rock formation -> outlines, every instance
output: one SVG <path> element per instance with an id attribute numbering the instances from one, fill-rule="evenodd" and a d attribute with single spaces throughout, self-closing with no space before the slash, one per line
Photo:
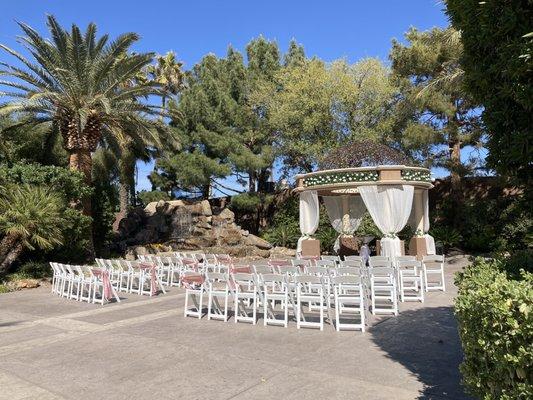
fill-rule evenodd
<path id="1" fill-rule="evenodd" d="M 228 207 L 213 211 L 208 201 L 188 202 L 184 200 L 175 200 L 171 201 L 162 201 L 149 203 L 145 208 L 137 208 L 128 213 L 126 217 L 121 220 L 118 226 L 118 250 L 125 252 L 131 256 L 159 251 L 199 250 L 209 253 L 227 253 L 236 257 L 268 257 L 274 254 L 286 254 L 290 250 L 280 249 L 272 249 L 272 245 L 263 239 L 254 235 L 243 229 L 235 223 L 235 215 Z"/>

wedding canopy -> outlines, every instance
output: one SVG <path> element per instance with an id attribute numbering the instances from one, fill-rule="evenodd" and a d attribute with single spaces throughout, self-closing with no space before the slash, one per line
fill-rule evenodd
<path id="1" fill-rule="evenodd" d="M 319 196 L 323 198 L 330 222 L 339 235 L 352 235 L 358 228 L 364 214 L 367 210 L 383 236 L 381 240 L 381 254 L 392 258 L 401 255 L 401 244 L 397 234 L 409 223 L 416 232 L 415 237 L 424 238 L 424 249 L 417 250 L 426 254 L 435 254 L 434 239 L 427 233 L 429 229 L 428 206 L 428 190 L 432 188 L 430 171 L 424 168 L 401 165 L 378 165 L 380 166 L 331 169 L 297 175 L 295 192 L 300 194 L 300 227 L 302 235 L 298 243 L 298 251 L 301 251 L 302 241 L 311 237 L 317 230 L 319 219 Z"/>

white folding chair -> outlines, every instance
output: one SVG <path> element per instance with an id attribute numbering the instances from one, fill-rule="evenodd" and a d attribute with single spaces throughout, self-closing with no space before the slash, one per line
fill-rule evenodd
<path id="1" fill-rule="evenodd" d="M 55 294 L 59 294 L 60 292 L 59 288 L 61 287 L 63 278 L 63 274 L 62 274 L 61 270 L 55 262 L 51 262 L 49 263 L 51 267 L 53 272 L 52 281 L 52 287 L 51 292 Z"/>
<path id="2" fill-rule="evenodd" d="M 184 271 L 182 276 L 181 281 L 186 290 L 185 295 L 184 317 L 191 316 L 196 318 L 201 319 L 203 315 L 203 304 L 204 286 L 205 282 L 201 283 L 197 282 L 190 282 L 186 279 L 190 276 L 198 277 L 199 276 L 197 272 L 188 270 L 190 271 Z M 189 299 L 193 302 L 194 310 L 189 308 Z"/>
<path id="3" fill-rule="evenodd" d="M 440 290 L 445 291 L 444 263 L 444 255 L 430 255 L 423 257 L 422 262 L 424 274 L 424 285 L 426 291 L 435 290 Z M 437 277 L 437 280 L 431 280 L 430 277 Z"/>
<path id="4" fill-rule="evenodd" d="M 349 274 L 336 276 L 332 278 L 335 306 L 336 330 L 339 331 L 343 329 L 352 330 L 350 329 L 365 331 L 365 300 L 363 285 L 360 277 Z M 358 323 L 351 323 L 341 322 L 341 315 L 346 315 L 347 313 L 353 316 L 356 321 L 359 316 Z M 345 267 L 349 269 L 354 267 Z"/>
<path id="5" fill-rule="evenodd" d="M 394 268 L 377 266 L 369 268 L 370 283 L 372 310 L 372 314 L 385 313 L 391 313 L 397 316 L 398 312 L 397 295 L 396 276 Z"/>
<path id="6" fill-rule="evenodd" d="M 406 260 L 404 261 L 397 261 L 399 277 L 399 285 L 400 299 L 402 302 L 407 301 L 417 301 L 424 302 L 424 288 L 423 273 L 420 262 L 415 260 Z"/>
<path id="7" fill-rule="evenodd" d="M 305 267 L 311 266 L 311 260 L 301 259 L 292 259 L 291 262 L 292 265 L 299 268 L 301 272 L 305 270 Z"/>
<path id="8" fill-rule="evenodd" d="M 247 273 L 234 273 L 231 277 L 232 281 L 234 284 L 234 301 L 235 323 L 240 321 L 247 322 L 251 322 L 254 326 L 257 321 L 258 291 L 256 279 L 253 274 Z M 252 316 L 250 316 L 247 307 L 252 307 Z"/>
<path id="9" fill-rule="evenodd" d="M 79 277 L 81 277 L 80 282 L 80 289 L 78 301 L 84 301 L 91 302 L 92 298 L 91 297 L 94 284 L 94 278 L 89 266 L 73 266 L 77 269 Z"/>
<path id="10" fill-rule="evenodd" d="M 293 278 L 296 285 L 296 311 L 297 329 L 304 327 L 317 327 L 322 331 L 324 327 L 324 309 L 326 308 L 325 301 L 324 284 L 321 276 L 313 275 L 298 275 Z M 312 306 L 318 306 L 319 312 L 319 322 L 308 321 L 303 312 L 303 303 L 307 303 L 309 308 Z"/>
<path id="11" fill-rule="evenodd" d="M 349 261 L 353 261 L 357 262 L 364 263 L 364 260 L 362 256 L 355 255 L 352 255 L 348 256 L 344 256 L 344 260 L 342 260 L 346 262 Z"/>
<path id="12" fill-rule="evenodd" d="M 287 327 L 288 325 L 288 285 L 286 284 L 286 280 L 284 276 L 279 274 L 261 274 L 260 276 L 262 287 L 263 304 L 264 326 L 271 324 L 280 325 Z M 281 319 L 276 318 L 276 313 L 275 306 L 278 301 L 280 302 L 284 317 Z"/>
<path id="13" fill-rule="evenodd" d="M 206 278 L 208 297 L 208 308 L 207 319 L 221 319 L 226 322 L 228 319 L 228 307 L 230 292 L 229 284 L 227 275 L 222 273 L 212 272 L 214 273 L 206 273 Z M 219 298 L 223 297 L 224 303 L 224 308 L 220 306 Z"/>

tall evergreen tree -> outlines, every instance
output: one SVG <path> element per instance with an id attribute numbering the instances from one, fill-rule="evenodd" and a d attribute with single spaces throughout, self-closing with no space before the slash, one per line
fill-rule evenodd
<path id="1" fill-rule="evenodd" d="M 157 160 L 156 167 L 150 178 L 154 186 L 165 191 L 179 190 L 209 196 L 213 184 L 223 191 L 236 192 L 224 186 L 219 180 L 232 174 L 236 175 L 239 182 L 247 184 L 249 192 L 261 191 L 265 188 L 274 158 L 272 147 L 273 137 L 265 104 L 253 97 L 253 93 L 261 88 L 274 85 L 274 78 L 278 69 L 281 68 L 278 45 L 261 37 L 250 42 L 247 47 L 247 63 L 245 63 L 242 54 L 230 47 L 225 58 L 218 58 L 212 54 L 205 56 L 186 76 L 186 87 L 181 94 L 179 102 L 172 111 L 173 118 L 171 124 L 178 134 L 183 151 L 174 154 L 166 153 L 163 157 Z"/>
<path id="2" fill-rule="evenodd" d="M 403 148 L 427 162 L 428 166 L 435 165 L 447 168 L 451 173 L 452 185 L 457 193 L 461 177 L 469 172 L 469 166 L 461 161 L 461 149 L 467 146 L 482 146 L 483 129 L 479 115 L 478 104 L 466 93 L 462 84 L 462 71 L 460 61 L 463 51 L 459 33 L 450 28 L 445 29 L 435 28 L 424 33 L 413 28 L 406 33 L 407 45 L 394 41 L 390 56 L 393 74 L 401 88 L 396 130 L 398 140 Z"/>

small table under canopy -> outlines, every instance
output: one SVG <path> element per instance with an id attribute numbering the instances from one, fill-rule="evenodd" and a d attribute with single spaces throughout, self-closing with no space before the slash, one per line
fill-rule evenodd
<path id="1" fill-rule="evenodd" d="M 430 171 L 425 168 L 400 165 L 378 165 L 370 166 L 319 170 L 315 172 L 297 175 L 295 192 L 299 194 L 300 202 L 300 228 L 302 236 L 298 242 L 298 251 L 301 251 L 302 241 L 311 238 L 318 228 L 319 220 L 319 196 L 322 198 L 332 225 L 339 235 L 353 235 L 359 226 L 365 212 L 367 210 L 383 236 L 381 240 L 381 255 L 394 258 L 402 254 L 401 243 L 397 235 L 408 223 L 416 232 L 410 253 L 420 257 L 427 254 L 435 254 L 435 246 L 433 238 L 428 234 L 429 227 L 428 192 L 432 187 Z"/>

